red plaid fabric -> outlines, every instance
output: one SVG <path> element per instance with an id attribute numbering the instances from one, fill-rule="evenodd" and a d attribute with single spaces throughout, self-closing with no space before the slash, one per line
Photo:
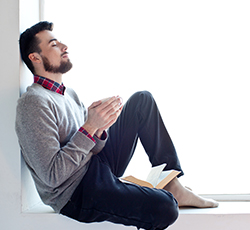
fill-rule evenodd
<path id="1" fill-rule="evenodd" d="M 45 88 L 60 94 L 63 95 L 64 95 L 64 94 L 66 87 L 62 84 L 60 84 L 50 79 L 40 76 L 35 75 L 34 78 L 34 83 L 40 84 L 41 85 Z"/>
<path id="2" fill-rule="evenodd" d="M 83 128 L 81 126 L 80 129 L 78 131 L 82 132 L 84 134 L 94 142 L 96 143 L 95 139 Z"/>

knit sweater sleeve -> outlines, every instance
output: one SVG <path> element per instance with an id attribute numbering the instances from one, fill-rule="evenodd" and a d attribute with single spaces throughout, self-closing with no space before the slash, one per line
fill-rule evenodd
<path id="1" fill-rule="evenodd" d="M 16 129 L 22 153 L 26 162 L 37 177 L 48 187 L 55 188 L 61 185 L 85 165 L 89 160 L 92 154 L 90 150 L 94 148 L 95 143 L 85 135 L 83 133 L 76 131 L 65 144 L 60 143 L 58 120 L 50 104 L 46 101 L 41 99 L 41 97 L 35 95 L 31 97 L 27 97 L 19 101 L 17 108 Z"/>
<path id="2" fill-rule="evenodd" d="M 98 138 L 95 134 L 93 138 L 95 139 L 96 143 L 96 144 L 92 150 L 91 150 L 94 154 L 98 154 L 104 147 L 108 138 L 108 134 L 105 130 L 102 136 L 104 137 L 102 138 Z"/>

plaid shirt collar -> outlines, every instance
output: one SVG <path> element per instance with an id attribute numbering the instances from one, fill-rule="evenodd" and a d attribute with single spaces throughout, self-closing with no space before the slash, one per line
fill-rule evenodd
<path id="1" fill-rule="evenodd" d="M 34 83 L 40 84 L 41 85 L 45 88 L 49 90 L 53 91 L 62 95 L 64 95 L 64 94 L 66 87 L 62 84 L 60 84 L 50 79 L 40 76 L 35 75 L 34 78 Z"/>

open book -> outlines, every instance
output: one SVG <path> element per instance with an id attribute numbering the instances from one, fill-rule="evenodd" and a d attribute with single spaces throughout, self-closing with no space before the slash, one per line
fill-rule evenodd
<path id="1" fill-rule="evenodd" d="M 152 188 L 162 189 L 172 180 L 181 172 L 179 171 L 173 170 L 163 171 L 164 167 L 165 169 L 166 164 L 163 164 L 158 166 L 152 167 L 152 168 L 146 180 L 146 181 L 138 179 L 133 176 L 129 176 L 121 178 L 121 179 L 138 185 L 147 187 Z"/>

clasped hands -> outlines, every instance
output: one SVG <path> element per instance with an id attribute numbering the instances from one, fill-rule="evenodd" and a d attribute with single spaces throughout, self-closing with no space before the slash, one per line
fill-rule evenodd
<path id="1" fill-rule="evenodd" d="M 88 117 L 85 123 L 82 127 L 91 135 L 96 135 L 100 138 L 104 130 L 105 130 L 112 126 L 116 121 L 120 115 L 123 108 L 122 102 L 122 98 L 118 96 L 115 96 L 108 98 L 94 102 L 89 106 L 88 111 Z"/>

